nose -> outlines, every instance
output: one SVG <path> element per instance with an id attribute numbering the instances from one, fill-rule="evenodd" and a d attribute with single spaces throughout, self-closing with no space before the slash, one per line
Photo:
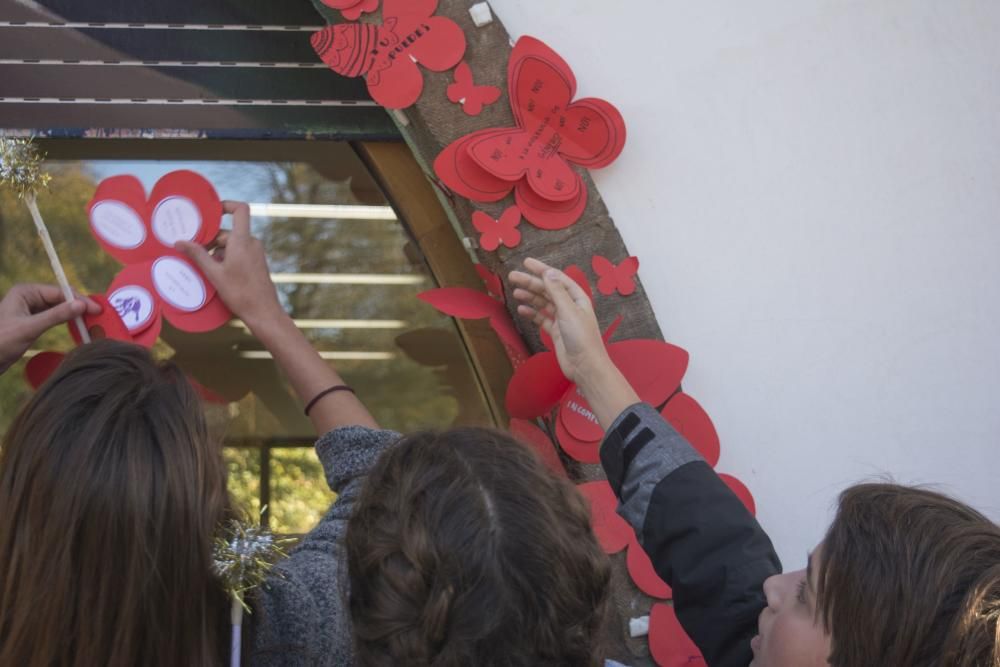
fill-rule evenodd
<path id="1" fill-rule="evenodd" d="M 778 575 L 774 575 L 765 580 L 763 587 L 768 607 L 776 611 L 789 602 L 795 596 L 795 588 L 805 575 L 804 571 L 798 571 Z"/>

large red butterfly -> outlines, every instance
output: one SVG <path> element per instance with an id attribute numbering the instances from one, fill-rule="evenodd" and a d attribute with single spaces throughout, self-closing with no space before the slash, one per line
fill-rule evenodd
<path id="1" fill-rule="evenodd" d="M 602 256 L 595 255 L 592 259 L 592 267 L 598 277 L 597 289 L 602 295 L 609 296 L 616 292 L 623 296 L 628 296 L 634 293 L 636 289 L 635 279 L 639 266 L 639 261 L 637 257 L 629 257 L 616 265 L 608 259 Z"/>
<path id="2" fill-rule="evenodd" d="M 467 45 L 462 29 L 450 19 L 433 15 L 437 8 L 438 0 L 383 0 L 383 24 L 342 23 L 326 27 L 312 35 L 311 44 L 323 61 L 338 74 L 349 77 L 365 76 L 370 94 L 375 101 L 386 108 L 397 109 L 409 107 L 419 99 L 423 89 L 423 77 L 417 64 L 437 72 L 447 71 L 461 61 Z"/>
<path id="3" fill-rule="evenodd" d="M 521 242 L 521 232 L 517 229 L 521 221 L 521 211 L 514 205 L 503 212 L 499 220 L 494 219 L 486 213 L 479 211 L 474 212 L 472 220 L 474 228 L 481 234 L 479 244 L 485 251 L 494 251 L 501 245 L 510 248 L 516 247 Z"/>
<path id="4" fill-rule="evenodd" d="M 483 108 L 496 102 L 501 96 L 501 90 L 494 86 L 481 86 L 474 83 L 472 71 L 468 63 L 463 61 L 454 71 L 454 82 L 447 87 L 447 96 L 452 103 L 461 103 L 464 113 L 473 116 L 477 116 L 482 112 Z"/>
<path id="5" fill-rule="evenodd" d="M 481 130 L 461 138 L 449 145 L 435 161 L 435 170 L 441 181 L 455 193 L 475 201 L 500 201 L 514 189 L 517 203 L 526 219 L 543 229 L 562 229 L 577 221 L 585 208 L 587 196 L 582 178 L 570 165 L 596 169 L 606 166 L 616 159 L 624 147 L 626 132 L 624 122 L 617 109 L 604 100 L 593 98 L 575 100 L 576 81 L 572 71 L 563 59 L 545 44 L 531 37 L 522 37 L 515 46 L 508 65 L 508 90 L 517 127 Z"/>

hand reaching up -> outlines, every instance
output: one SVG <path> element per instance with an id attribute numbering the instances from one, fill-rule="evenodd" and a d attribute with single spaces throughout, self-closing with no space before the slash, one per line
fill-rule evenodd
<path id="1" fill-rule="evenodd" d="M 606 350 L 590 298 L 578 284 L 563 272 L 553 268 L 538 260 L 529 258 L 524 263 L 526 272 L 515 271 L 510 274 L 510 281 L 515 287 L 513 295 L 519 301 L 518 312 L 521 316 L 529 318 L 551 336 L 562 371 L 569 380 L 579 383 L 585 373 L 609 362 Z"/>
<path id="2" fill-rule="evenodd" d="M 214 256 L 198 244 L 187 242 L 177 242 L 176 247 L 195 263 L 216 288 L 225 305 L 252 329 L 267 320 L 283 316 L 284 312 L 277 298 L 275 287 L 270 277 L 263 244 L 251 234 L 249 205 L 241 202 L 223 201 L 224 212 L 233 215 L 233 232 L 221 232 L 216 241 L 217 248 Z"/>

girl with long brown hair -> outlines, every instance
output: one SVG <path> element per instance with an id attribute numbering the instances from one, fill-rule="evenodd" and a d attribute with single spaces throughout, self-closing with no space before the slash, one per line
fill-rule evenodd
<path id="1" fill-rule="evenodd" d="M 607 432 L 600 458 L 620 502 L 618 512 L 631 523 L 658 573 L 672 587 L 677 617 L 712 667 L 1000 667 L 1000 528 L 977 511 L 932 491 L 889 484 L 861 484 L 842 493 L 836 518 L 804 569 L 784 575 L 769 539 L 749 512 L 700 456 L 653 407 L 643 404 L 607 355 L 590 299 L 570 277 L 537 260 L 527 259 L 524 270 L 511 273 L 519 313 L 551 334 L 562 371 L 578 386 Z"/>

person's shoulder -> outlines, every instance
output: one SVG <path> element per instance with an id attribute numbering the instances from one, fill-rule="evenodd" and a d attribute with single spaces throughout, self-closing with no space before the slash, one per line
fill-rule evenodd
<path id="1" fill-rule="evenodd" d="M 401 439 L 401 433 L 387 429 L 377 429 L 361 426 L 345 426 L 333 430 L 323 435 L 316 443 L 316 452 L 322 464 L 330 488 L 338 492 L 353 479 L 366 475 L 380 455 Z"/>

